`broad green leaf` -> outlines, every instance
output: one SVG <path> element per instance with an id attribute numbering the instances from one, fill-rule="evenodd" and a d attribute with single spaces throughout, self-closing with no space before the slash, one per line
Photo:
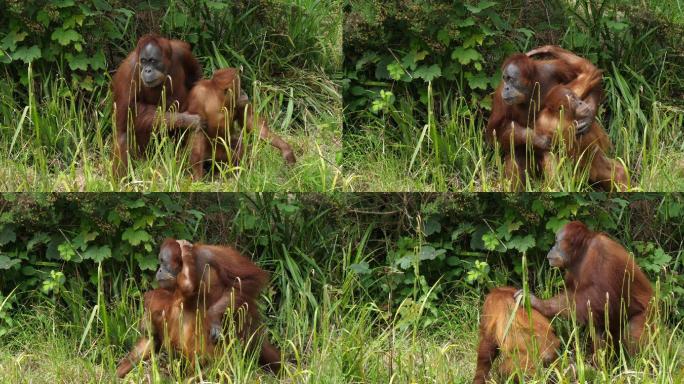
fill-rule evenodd
<path id="1" fill-rule="evenodd" d="M 451 41 L 452 37 L 448 28 L 444 28 L 440 29 L 437 34 L 437 40 L 441 43 L 445 45 L 448 45 Z"/>
<path id="2" fill-rule="evenodd" d="M 107 1 L 103 0 L 92 0 L 92 2 L 95 7 L 98 11 L 103 11 L 107 12 L 112 10 L 113 8 L 112 7 Z"/>
<path id="3" fill-rule="evenodd" d="M 112 224 L 112 225 L 117 226 L 121 223 L 121 218 L 118 212 L 114 210 L 111 210 L 107 216 L 107 221 Z"/>
<path id="4" fill-rule="evenodd" d="M 58 8 L 63 8 L 67 7 L 72 6 L 75 4 L 74 0 L 54 0 L 50 3 L 54 6 Z"/>
<path id="5" fill-rule="evenodd" d="M 356 61 L 355 68 L 357 71 L 361 70 L 364 66 L 370 63 L 377 63 L 380 58 L 380 57 L 377 53 L 370 51 L 364 53 L 362 57 L 358 60 Z"/>
<path id="6" fill-rule="evenodd" d="M 411 266 L 415 259 L 415 255 L 410 253 L 406 253 L 405 256 L 402 257 L 396 260 L 395 263 L 398 266 L 403 270 L 407 270 Z"/>
<path id="7" fill-rule="evenodd" d="M 569 220 L 565 218 L 555 217 L 551 217 L 545 226 L 546 229 L 551 230 L 554 234 L 562 227 L 569 222 Z"/>
<path id="8" fill-rule="evenodd" d="M 545 209 L 543 203 L 541 199 L 537 199 L 532 202 L 531 208 L 532 212 L 536 213 L 537 215 L 542 216 L 545 211 Z"/>
<path id="9" fill-rule="evenodd" d="M 446 260 L 447 265 L 452 266 L 456 266 L 462 263 L 462 259 L 460 257 L 456 256 L 449 256 L 451 257 L 447 257 Z"/>
<path id="10" fill-rule="evenodd" d="M 296 205 L 290 204 L 281 203 L 277 203 L 276 205 L 281 212 L 287 215 L 290 215 L 298 211 L 300 207 Z"/>
<path id="11" fill-rule="evenodd" d="M 523 253 L 534 247 L 536 245 L 536 241 L 532 235 L 528 235 L 524 236 L 514 236 L 507 244 L 509 248 L 513 248 L 518 250 L 519 252 Z"/>
<path id="12" fill-rule="evenodd" d="M 476 6 L 468 4 L 465 4 L 465 7 L 471 12 L 475 14 L 477 14 L 488 8 L 492 7 L 498 4 L 496 3 L 498 2 L 490 1 L 482 1 Z"/>
<path id="13" fill-rule="evenodd" d="M 492 105 L 492 97 L 490 93 L 480 100 L 479 104 L 481 108 L 487 111 L 491 111 Z"/>
<path id="14" fill-rule="evenodd" d="M 360 86 L 356 85 L 357 86 L 352 86 L 350 89 L 350 93 L 354 96 L 360 96 L 365 95 L 369 93 L 369 91 L 364 88 Z"/>
<path id="15" fill-rule="evenodd" d="M 36 16 L 36 20 L 44 26 L 48 26 L 50 24 L 51 18 L 50 20 L 50 15 L 45 9 L 41 9 L 37 14 Z"/>
<path id="16" fill-rule="evenodd" d="M 483 45 L 485 34 L 481 33 L 475 33 L 463 40 L 462 47 L 465 48 L 471 48 Z"/>
<path id="17" fill-rule="evenodd" d="M 468 17 L 465 19 L 459 20 L 455 20 L 453 24 L 460 28 L 474 26 L 475 24 L 475 19 L 472 17 Z"/>
<path id="18" fill-rule="evenodd" d="M 652 262 L 656 265 L 660 267 L 664 266 L 668 264 L 669 264 L 672 259 L 672 257 L 666 253 L 665 252 L 662 248 L 657 248 L 654 253 L 652 258 Z"/>
<path id="19" fill-rule="evenodd" d="M 443 254 L 447 251 L 443 249 L 435 249 L 434 247 L 430 246 L 422 246 L 419 255 L 419 259 L 422 260 L 433 260 L 438 256 Z"/>
<path id="20" fill-rule="evenodd" d="M 367 274 L 371 272 L 369 266 L 370 265 L 366 262 L 362 262 L 360 263 L 350 264 L 350 269 L 354 272 L 358 274 Z"/>
<path id="21" fill-rule="evenodd" d="M 202 219 L 205 215 L 204 212 L 199 211 L 197 210 L 192 209 L 185 211 L 190 214 L 196 218 L 198 220 Z"/>
<path id="22" fill-rule="evenodd" d="M 459 61 L 462 65 L 466 65 L 473 61 L 478 61 L 482 59 L 481 55 L 476 49 L 470 48 L 457 47 L 451 54 L 451 58 Z"/>
<path id="23" fill-rule="evenodd" d="M 20 263 L 20 259 L 13 259 L 3 255 L 0 255 L 0 269 L 9 269 L 15 265 Z"/>
<path id="24" fill-rule="evenodd" d="M 568 218 L 572 216 L 576 215 L 580 208 L 580 206 L 576 204 L 568 204 L 558 209 L 557 217 Z"/>
<path id="25" fill-rule="evenodd" d="M 486 249 L 490 251 L 496 250 L 499 245 L 500 245 L 499 240 L 495 234 L 490 232 L 482 235 L 482 239 L 484 244 L 485 249 Z"/>
<path id="26" fill-rule="evenodd" d="M 29 47 L 20 47 L 10 55 L 16 60 L 21 60 L 26 63 L 31 62 L 41 57 L 41 49 L 36 45 Z"/>
<path id="27" fill-rule="evenodd" d="M 476 74 L 472 74 L 471 72 L 466 72 L 465 77 L 471 89 L 478 89 L 487 90 L 490 78 L 486 74 L 481 72 Z"/>
<path id="28" fill-rule="evenodd" d="M 402 64 L 404 68 L 409 68 L 412 70 L 416 69 L 418 63 L 423 60 L 427 57 L 428 53 L 427 51 L 418 51 L 414 49 L 405 55 L 402 60 Z"/>
<path id="29" fill-rule="evenodd" d="M 471 223 L 467 223 L 463 222 L 465 223 L 460 223 L 456 229 L 452 232 L 451 236 L 451 240 L 454 241 L 458 240 L 463 234 L 468 234 L 472 233 L 475 229 L 475 228 Z"/>
<path id="30" fill-rule="evenodd" d="M 28 242 L 26 246 L 27 251 L 29 251 L 33 249 L 33 247 L 39 244 L 45 244 L 49 242 L 50 241 L 50 237 L 47 233 L 43 232 L 36 232 L 33 236 Z"/>
<path id="31" fill-rule="evenodd" d="M 394 80 L 400 80 L 405 73 L 404 69 L 403 69 L 399 63 L 395 62 L 396 63 L 391 63 L 387 65 L 387 69 L 391 78 Z"/>
<path id="32" fill-rule="evenodd" d="M 433 217 L 431 215 L 424 223 L 424 227 L 423 232 L 425 236 L 429 236 L 435 233 L 439 233 L 441 230 L 441 225 L 439 221 Z"/>
<path id="33" fill-rule="evenodd" d="M 71 42 L 75 42 L 82 41 L 82 37 L 79 33 L 72 29 L 68 29 L 66 30 L 62 28 L 58 28 L 52 33 L 51 38 L 53 41 L 57 41 L 60 45 L 65 46 Z"/>
<path id="34" fill-rule="evenodd" d="M 683 208 L 682 204 L 677 201 L 672 201 L 667 205 L 667 209 L 666 211 L 668 216 L 674 218 L 680 217 L 684 211 L 682 208 Z"/>
<path id="35" fill-rule="evenodd" d="M 101 262 L 106 259 L 111 257 L 111 250 L 109 246 L 105 245 L 101 246 L 91 246 L 86 249 L 82 254 L 85 259 L 89 259 L 97 262 Z"/>
<path id="36" fill-rule="evenodd" d="M 390 56 L 382 57 L 375 67 L 374 75 L 375 79 L 391 79 L 387 70 L 387 65 L 395 61 L 396 59 Z"/>
<path id="37" fill-rule="evenodd" d="M 85 15 L 83 14 L 75 14 L 63 21 L 62 29 L 68 29 L 75 28 L 78 24 L 78 26 L 82 26 L 83 22 L 85 19 Z"/>
<path id="38" fill-rule="evenodd" d="M 146 214 L 147 215 L 142 215 L 137 218 L 134 222 L 132 226 L 132 227 L 136 229 L 149 227 L 153 225 L 155 221 L 155 215 L 149 214 L 150 215 Z"/>
<path id="39" fill-rule="evenodd" d="M 156 255 L 149 255 L 135 254 L 135 258 L 141 270 L 156 270 L 158 262 Z"/>
<path id="40" fill-rule="evenodd" d="M 67 261 L 69 261 L 73 259 L 76 254 L 75 250 L 71 243 L 67 242 L 65 242 L 60 244 L 57 248 L 58 251 L 61 259 Z"/>
<path id="41" fill-rule="evenodd" d="M 0 231 L 0 246 L 13 242 L 16 240 L 16 234 L 12 226 L 8 225 L 4 225 Z"/>
<path id="42" fill-rule="evenodd" d="M 98 70 L 105 69 L 106 67 L 106 60 L 104 54 L 102 50 L 99 50 L 91 57 L 90 62 L 90 67 L 94 70 Z"/>
<path id="43" fill-rule="evenodd" d="M 441 77 L 441 68 L 436 64 L 429 66 L 421 66 L 414 72 L 414 76 L 422 79 L 427 82 L 429 82 L 436 78 Z"/>
<path id="44" fill-rule="evenodd" d="M 372 101 L 372 103 L 370 109 L 374 114 L 376 114 L 385 109 L 386 105 L 383 100 L 379 99 L 376 99 Z"/>
<path id="45" fill-rule="evenodd" d="M 497 228 L 497 233 L 500 238 L 510 239 L 512 233 L 517 230 L 522 226 L 522 222 L 514 219 L 510 218 L 507 220 Z"/>
<path id="46" fill-rule="evenodd" d="M 132 228 L 128 228 L 123 232 L 122 236 L 122 240 L 127 241 L 132 245 L 136 246 L 143 242 L 147 242 L 151 241 L 151 235 L 146 231 L 142 229 L 136 230 Z"/>
<path id="47" fill-rule="evenodd" d="M 85 250 L 89 242 L 96 239 L 99 233 L 96 231 L 91 231 L 86 227 L 76 236 L 72 240 L 71 242 L 74 248 L 78 249 Z"/>
<path id="48" fill-rule="evenodd" d="M 16 30 L 11 30 L 0 42 L 0 47 L 6 50 L 13 51 L 16 49 L 18 43 L 23 41 L 28 34 L 25 32 L 20 32 Z"/>
<path id="49" fill-rule="evenodd" d="M 81 70 L 86 71 L 88 68 L 89 60 L 85 54 L 80 54 L 74 55 L 68 52 L 65 56 L 71 70 Z"/>
<path id="50" fill-rule="evenodd" d="M 135 16 L 135 12 L 132 10 L 125 8 L 117 8 L 116 11 L 126 16 L 127 17 L 131 17 Z"/>

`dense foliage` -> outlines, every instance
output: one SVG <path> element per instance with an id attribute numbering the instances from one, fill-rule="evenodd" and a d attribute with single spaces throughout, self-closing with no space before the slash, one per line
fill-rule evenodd
<path id="1" fill-rule="evenodd" d="M 412 0 L 408 1 L 385 1 L 371 0 L 350 2 L 346 6 L 344 33 L 345 103 L 351 112 L 369 111 L 376 113 L 392 111 L 396 98 L 405 96 L 419 98 L 424 107 L 428 106 L 428 82 L 432 82 L 435 107 L 439 112 L 440 102 L 448 95 L 464 98 L 477 109 L 489 110 L 491 101 L 487 95 L 498 85 L 500 74 L 499 65 L 507 55 L 545 44 L 558 44 L 590 59 L 612 76 L 614 69 L 630 83 L 645 88 L 639 91 L 647 100 L 680 103 L 684 90 L 684 60 L 681 55 L 684 48 L 681 38 L 684 22 L 667 12 L 672 10 L 654 5 L 646 8 L 623 0 L 580 1 L 548 0 L 540 2 L 516 1 L 499 2 L 486 0 L 461 2 Z"/>
<path id="2" fill-rule="evenodd" d="M 75 289 L 94 301 L 99 282 L 107 297 L 116 297 L 124 279 L 134 276 L 141 290 L 149 288 L 159 243 L 166 236 L 216 243 L 230 243 L 254 257 L 279 280 L 293 268 L 306 273 L 314 293 L 341 282 L 348 273 L 355 273 L 361 286 L 372 299 L 394 305 L 408 298 L 425 301 L 426 309 L 434 311 L 455 292 L 483 292 L 494 285 L 521 283 L 524 277 L 537 286 L 550 277 L 544 258 L 552 243 L 555 230 L 570 219 L 581 219 L 593 228 L 607 232 L 626 245 L 653 282 L 658 282 L 662 296 L 676 308 L 684 303 L 682 252 L 684 241 L 684 200 L 681 195 L 630 194 L 615 197 L 604 194 L 342 194 L 336 195 L 196 194 L 4 194 L 0 202 L 0 334 L 6 331 L 12 320 L 9 314 L 23 297 L 37 294 L 52 300 L 68 300 L 68 292 Z"/>
<path id="3" fill-rule="evenodd" d="M 75 80 L 77 85 L 90 90 L 94 83 L 101 85 L 108 83 L 107 70 L 114 70 L 119 62 L 132 47 L 136 37 L 149 32 L 154 32 L 191 42 L 196 56 L 211 56 L 216 49 L 228 45 L 244 61 L 233 65 L 244 65 L 249 68 L 263 47 L 251 43 L 255 41 L 264 41 L 271 57 L 265 59 L 274 64 L 273 71 L 284 71 L 286 66 L 308 66 L 309 52 L 325 65 L 333 66 L 339 61 L 334 59 L 335 47 L 320 47 L 326 37 L 309 33 L 298 20 L 310 16 L 304 7 L 271 0 L 244 0 L 225 2 L 203 0 L 157 1 L 136 2 L 121 0 L 98 0 L 78 1 L 70 0 L 48 1 L 43 0 L 19 1 L 8 0 L 1 3 L 0 28 L 0 60 L 4 65 L 5 75 L 21 79 L 26 85 L 28 75 L 26 64 L 31 63 L 35 77 L 47 76 L 56 65 L 63 77 Z M 335 33 L 336 29 L 324 23 L 319 26 L 321 32 Z M 289 55 L 292 50 L 300 53 L 295 56 Z M 277 60 L 287 57 L 292 60 Z"/>
<path id="4" fill-rule="evenodd" d="M 345 70 L 348 106 L 353 110 L 370 106 L 372 111 L 377 112 L 387 108 L 392 101 L 381 91 L 391 91 L 395 83 L 406 86 L 410 90 L 419 93 L 424 103 L 427 97 L 425 83 L 452 84 L 464 94 L 479 90 L 481 94 L 497 82 L 497 77 L 484 71 L 486 62 L 499 62 L 506 53 L 515 51 L 515 45 L 508 43 L 504 46 L 495 47 L 505 33 L 513 31 L 511 25 L 502 20 L 495 7 L 496 1 L 482 1 L 477 6 L 459 2 L 389 1 L 353 2 L 345 19 Z"/>

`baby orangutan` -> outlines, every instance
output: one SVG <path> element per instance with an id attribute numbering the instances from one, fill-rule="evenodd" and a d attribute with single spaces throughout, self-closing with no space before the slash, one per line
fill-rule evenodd
<path id="1" fill-rule="evenodd" d="M 248 133 L 254 130 L 254 115 L 253 108 L 240 85 L 239 69 L 233 68 L 225 68 L 215 71 L 211 79 L 198 81 L 191 91 L 189 97 L 188 113 L 200 115 L 207 128 L 203 130 L 196 130 L 192 135 L 191 142 L 192 148 L 190 158 L 194 179 L 200 179 L 204 174 L 204 164 L 206 160 L 227 161 L 232 160 L 235 165 L 240 162 L 243 152 L 241 130 L 244 126 Z M 270 141 L 270 144 L 279 149 L 283 157 L 288 164 L 294 164 L 296 160 L 291 147 L 281 138 L 270 131 L 265 121 L 259 117 L 257 123 L 261 139 Z M 239 129 L 235 130 L 232 125 L 234 121 L 238 123 Z"/>
<path id="2" fill-rule="evenodd" d="M 589 180 L 600 185 L 607 190 L 626 190 L 629 181 L 624 167 L 618 161 L 608 157 L 607 152 L 611 147 L 611 143 L 607 134 L 600 124 L 593 120 L 581 134 L 577 134 L 576 127 L 578 121 L 584 121 L 592 117 L 595 113 L 595 108 L 585 101 L 596 88 L 600 88 L 603 73 L 587 62 L 587 69 L 574 80 L 566 85 L 557 85 L 550 90 L 545 100 L 545 107 L 539 114 L 536 121 L 534 131 L 539 135 L 547 137 L 551 140 L 557 135 L 562 137 L 567 155 L 589 169 Z M 554 168 L 556 162 L 553 154 L 549 151 L 543 151 L 540 156 L 543 170 L 547 176 L 552 178 L 555 172 Z"/>
<path id="3" fill-rule="evenodd" d="M 537 310 L 532 309 L 529 317 L 527 311 L 522 306 L 516 309 L 514 296 L 516 289 L 512 287 L 500 287 L 492 290 L 486 297 L 482 311 L 479 330 L 480 336 L 477 357 L 477 365 L 473 384 L 485 384 L 494 360 L 501 352 L 502 360 L 499 366 L 500 373 L 505 377 L 509 377 L 518 367 L 522 372 L 533 373 L 539 367 L 549 364 L 556 358 L 560 342 L 554 332 L 548 319 Z M 533 360 L 536 355 L 541 361 Z M 536 348 L 538 355 L 533 353 Z"/>

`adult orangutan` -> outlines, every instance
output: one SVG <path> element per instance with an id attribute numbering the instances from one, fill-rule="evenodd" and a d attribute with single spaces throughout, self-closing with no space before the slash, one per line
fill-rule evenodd
<path id="1" fill-rule="evenodd" d="M 548 319 L 539 312 L 533 309 L 530 313 L 530 317 L 524 307 L 516 308 L 514 296 L 516 289 L 512 287 L 500 287 L 492 290 L 485 299 L 480 322 L 476 372 L 472 384 L 484 384 L 488 378 L 494 360 L 501 353 L 502 360 L 499 366 L 499 370 L 502 376 L 508 378 L 517 370 L 522 373 L 533 374 L 538 367 L 551 363 L 557 356 L 557 350 L 560 345 L 560 341 L 556 336 Z M 535 357 L 541 360 L 536 362 Z"/>
<path id="2" fill-rule="evenodd" d="M 128 165 L 129 147 L 134 148 L 136 153 L 141 154 L 147 146 L 155 124 L 163 121 L 169 129 L 184 128 L 199 128 L 201 124 L 200 116 L 186 113 L 188 92 L 201 77 L 201 67 L 191 52 L 189 44 L 178 40 L 170 40 L 150 33 L 140 38 L 135 49 L 128 55 L 120 65 L 112 79 L 111 85 L 114 99 L 115 133 L 113 152 L 113 171 L 116 176 L 122 176 L 127 170 Z"/>
<path id="3" fill-rule="evenodd" d="M 591 77 L 597 69 L 588 61 L 570 52 L 554 46 L 546 46 L 531 51 L 526 54 L 516 54 L 507 58 L 502 67 L 502 82 L 495 92 L 491 114 L 487 127 L 486 136 L 489 142 L 498 141 L 504 153 L 505 173 L 515 189 L 525 186 L 526 174 L 533 172 L 542 167 L 540 157 L 551 149 L 552 142 L 549 136 L 535 132 L 536 114 L 545 108 L 548 94 L 556 86 L 570 84 L 573 80 Z M 593 126 L 595 116 L 602 94 L 599 82 L 587 92 L 584 100 L 586 108 L 575 111 L 574 122 L 577 135 L 582 135 Z M 534 60 L 529 57 L 539 54 L 551 54 L 555 58 L 547 60 Z"/>
<path id="4" fill-rule="evenodd" d="M 201 80 L 192 88 L 189 98 L 188 113 L 197 114 L 206 122 L 205 130 L 196 130 L 192 136 L 192 150 L 190 158 L 194 179 L 200 179 L 204 173 L 204 161 L 212 159 L 219 161 L 226 161 L 231 160 L 235 163 L 239 162 L 242 155 L 242 127 L 248 132 L 253 132 L 255 120 L 259 130 L 259 137 L 264 140 L 268 140 L 271 145 L 279 149 L 285 161 L 289 164 L 294 164 L 296 160 L 291 147 L 280 137 L 270 131 L 264 119 L 255 119 L 253 108 L 240 85 L 239 69 L 233 68 L 226 68 L 215 71 L 211 79 Z M 238 130 L 232 127 L 234 122 L 238 123 Z"/>
<path id="5" fill-rule="evenodd" d="M 598 338 L 595 343 L 602 343 L 607 337 L 617 349 L 623 342 L 629 352 L 633 353 L 639 349 L 653 296 L 653 292 L 650 282 L 624 247 L 611 238 L 606 234 L 589 230 L 586 225 L 578 221 L 574 221 L 567 224 L 557 232 L 555 244 L 547 256 L 550 265 L 564 269 L 566 291 L 546 300 L 542 300 L 533 295 L 530 296 L 530 305 L 549 318 L 557 315 L 570 316 L 572 311 L 580 324 L 593 324 Z M 521 295 L 523 291 L 517 291 L 515 296 Z"/>
<path id="6" fill-rule="evenodd" d="M 117 377 L 123 377 L 142 359 L 146 359 L 154 348 L 166 345 L 180 352 L 192 361 L 196 357 L 209 357 L 214 354 L 216 343 L 222 333 L 222 317 L 228 307 L 232 308 L 233 319 L 236 323 L 237 336 L 246 343 L 254 336 L 260 344 L 260 362 L 265 368 L 277 372 L 280 368 L 280 351 L 266 340 L 259 337 L 262 332 L 256 300 L 268 279 L 267 273 L 230 247 L 198 244 L 194 245 L 182 240 L 166 239 L 161 247 L 159 256 L 160 266 L 155 277 L 161 288 L 146 293 L 144 299 L 145 317 L 151 325 L 152 340 L 146 336 L 146 322 L 142 322 L 142 337 L 131 351 L 117 366 Z"/>

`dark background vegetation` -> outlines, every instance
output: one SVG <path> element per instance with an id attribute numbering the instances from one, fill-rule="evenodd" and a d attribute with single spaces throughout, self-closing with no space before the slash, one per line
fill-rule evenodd
<path id="1" fill-rule="evenodd" d="M 427 81 L 432 82 L 436 115 L 442 110 L 440 103 L 448 96 L 465 98 L 468 106 L 473 107 L 486 116 L 491 106 L 490 94 L 499 82 L 501 64 L 507 55 L 547 44 L 560 45 L 592 61 L 610 77 L 618 72 L 645 101 L 684 106 L 684 80 L 684 4 L 668 0 L 582 0 L 572 1 L 558 0 L 456 1 L 390 0 L 349 0 L 345 5 L 344 44 L 344 96 L 347 112 L 346 128 L 352 130 L 369 108 L 376 113 L 387 110 L 395 99 L 380 92 L 391 90 L 396 97 L 407 95 L 419 99 L 427 110 Z"/>
<path id="2" fill-rule="evenodd" d="M 245 67 L 248 79 L 252 74 L 252 66 L 267 65 L 270 72 L 282 75 L 292 66 L 305 67 L 312 65 L 310 54 L 315 55 L 314 62 L 329 65 L 334 62 L 321 52 L 318 41 L 288 21 L 306 14 L 307 10 L 302 7 L 273 0 L 238 0 L 229 2 L 197 0 L 152 0 L 148 1 L 92 0 L 25 1 L 3 0 L 0 5 L 3 11 L 0 17 L 0 60 L 3 64 L 3 75 L 11 79 L 21 78 L 24 85 L 27 81 L 26 63 L 32 62 L 34 80 L 44 80 L 53 76 L 64 77 L 80 88 L 91 89 L 93 85 L 108 84 L 107 72 L 114 71 L 120 62 L 135 45 L 138 37 L 150 32 L 190 42 L 194 52 L 207 67 L 206 57 L 213 56 L 217 48 L 230 50 Z M 264 56 L 263 41 L 270 55 Z M 328 26 L 331 32 L 336 28 Z"/>
<path id="3" fill-rule="evenodd" d="M 545 256 L 553 242 L 555 230 L 571 219 L 580 219 L 596 230 L 604 230 L 626 246 L 660 292 L 664 317 L 673 324 L 682 319 L 683 298 L 684 200 L 680 194 L 532 194 L 232 194 L 3 194 L 0 200 L 0 340 L 18 330 L 14 317 L 36 303 L 51 303 L 73 323 L 87 324 L 85 307 L 123 305 L 122 292 L 150 290 L 159 244 L 167 236 L 211 243 L 233 244 L 271 273 L 272 287 L 266 294 L 271 315 L 284 302 L 294 298 L 282 296 L 296 286 L 316 297 L 343 284 L 351 274 L 358 285 L 355 303 L 374 302 L 390 309 L 406 299 L 425 303 L 424 326 L 439 319 L 440 306 L 463 297 L 480 298 L 494 285 L 521 285 L 524 275 L 531 285 L 552 293 L 560 287 L 561 274 L 547 267 Z M 113 343 L 121 342 L 131 318 L 107 319 L 106 310 L 102 316 Z M 403 305 L 404 317 L 412 307 Z"/>

